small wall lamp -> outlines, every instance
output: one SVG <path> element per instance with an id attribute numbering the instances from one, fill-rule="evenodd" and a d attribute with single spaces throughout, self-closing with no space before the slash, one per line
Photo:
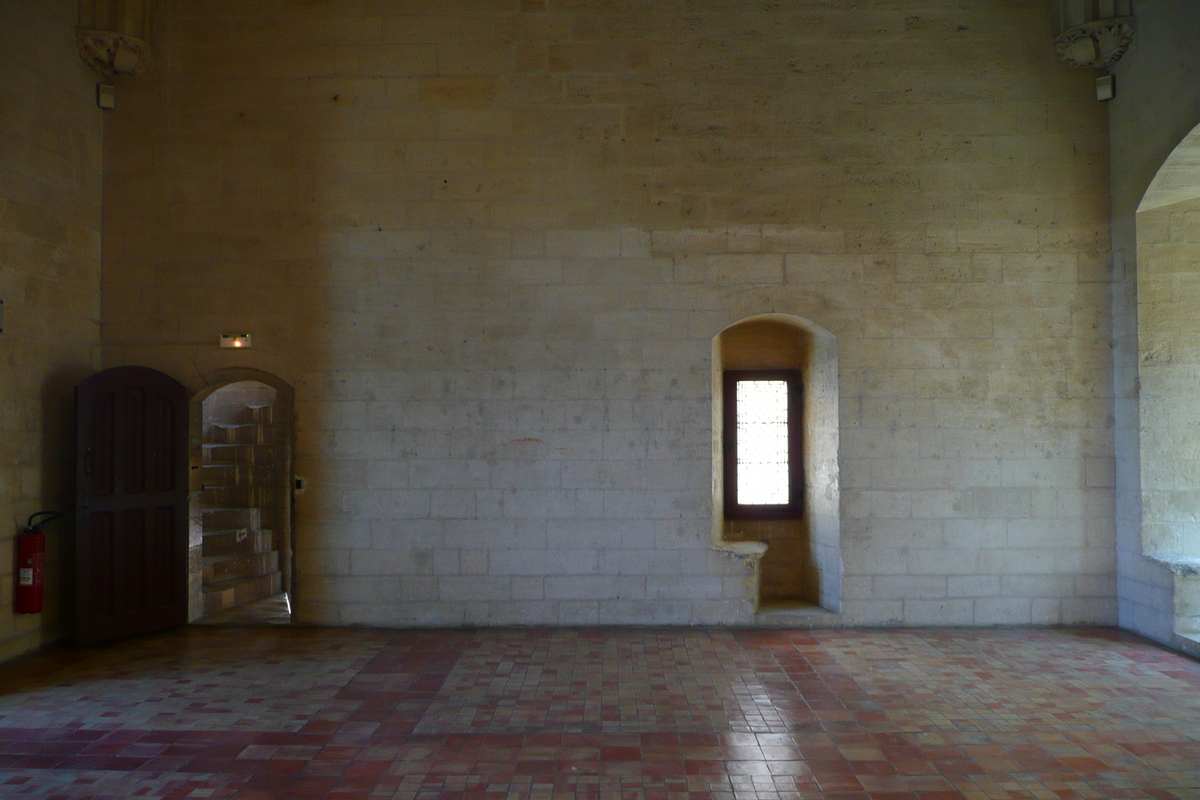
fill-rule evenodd
<path id="1" fill-rule="evenodd" d="M 252 338 L 251 334 L 241 333 L 243 334 L 222 334 L 220 340 L 220 348 L 232 348 L 236 349 L 252 347 Z"/>

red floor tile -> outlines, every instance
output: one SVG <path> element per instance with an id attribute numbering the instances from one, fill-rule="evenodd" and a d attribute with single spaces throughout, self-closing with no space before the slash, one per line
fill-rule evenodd
<path id="1" fill-rule="evenodd" d="M 188 629 L 101 648 L 59 665 L 47 653 L 42 677 L 13 686 L 0 682 L 0 796 L 48 800 L 97 797 L 388 800 L 653 800 L 953 800 L 1200 798 L 1200 664 L 1114 631 L 910 631 L 550 630 L 417 632 Z"/>

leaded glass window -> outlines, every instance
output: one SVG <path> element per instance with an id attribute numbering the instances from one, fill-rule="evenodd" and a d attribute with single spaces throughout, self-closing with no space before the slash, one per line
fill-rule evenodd
<path id="1" fill-rule="evenodd" d="M 802 475 L 800 471 L 800 377 L 797 371 L 726 371 L 725 376 L 725 516 L 732 518 L 788 518 L 800 515 L 802 493 Z"/>

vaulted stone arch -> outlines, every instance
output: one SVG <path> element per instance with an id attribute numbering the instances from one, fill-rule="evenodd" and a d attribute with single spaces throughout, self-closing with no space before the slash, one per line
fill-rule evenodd
<path id="1" fill-rule="evenodd" d="M 1137 224 L 1140 458 L 1142 513 L 1142 545 L 1144 555 L 1169 567 L 1174 573 L 1174 610 L 1175 634 L 1200 641 L 1200 313 L 1200 165 L 1200 125 L 1173 150 L 1154 178 L 1137 209 Z"/>
<path id="2" fill-rule="evenodd" d="M 1138 214 L 1200 198 L 1200 125 L 1198 125 L 1175 148 L 1156 174 L 1138 207 Z"/>

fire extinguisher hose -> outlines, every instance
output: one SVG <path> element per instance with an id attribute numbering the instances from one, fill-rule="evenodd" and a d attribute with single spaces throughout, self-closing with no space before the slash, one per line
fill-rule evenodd
<path id="1" fill-rule="evenodd" d="M 62 512 L 48 511 L 40 511 L 29 516 L 25 527 L 27 531 L 40 532 L 42 527 L 48 523 L 63 516 Z M 34 520 L 40 517 L 46 518 L 35 524 Z"/>

